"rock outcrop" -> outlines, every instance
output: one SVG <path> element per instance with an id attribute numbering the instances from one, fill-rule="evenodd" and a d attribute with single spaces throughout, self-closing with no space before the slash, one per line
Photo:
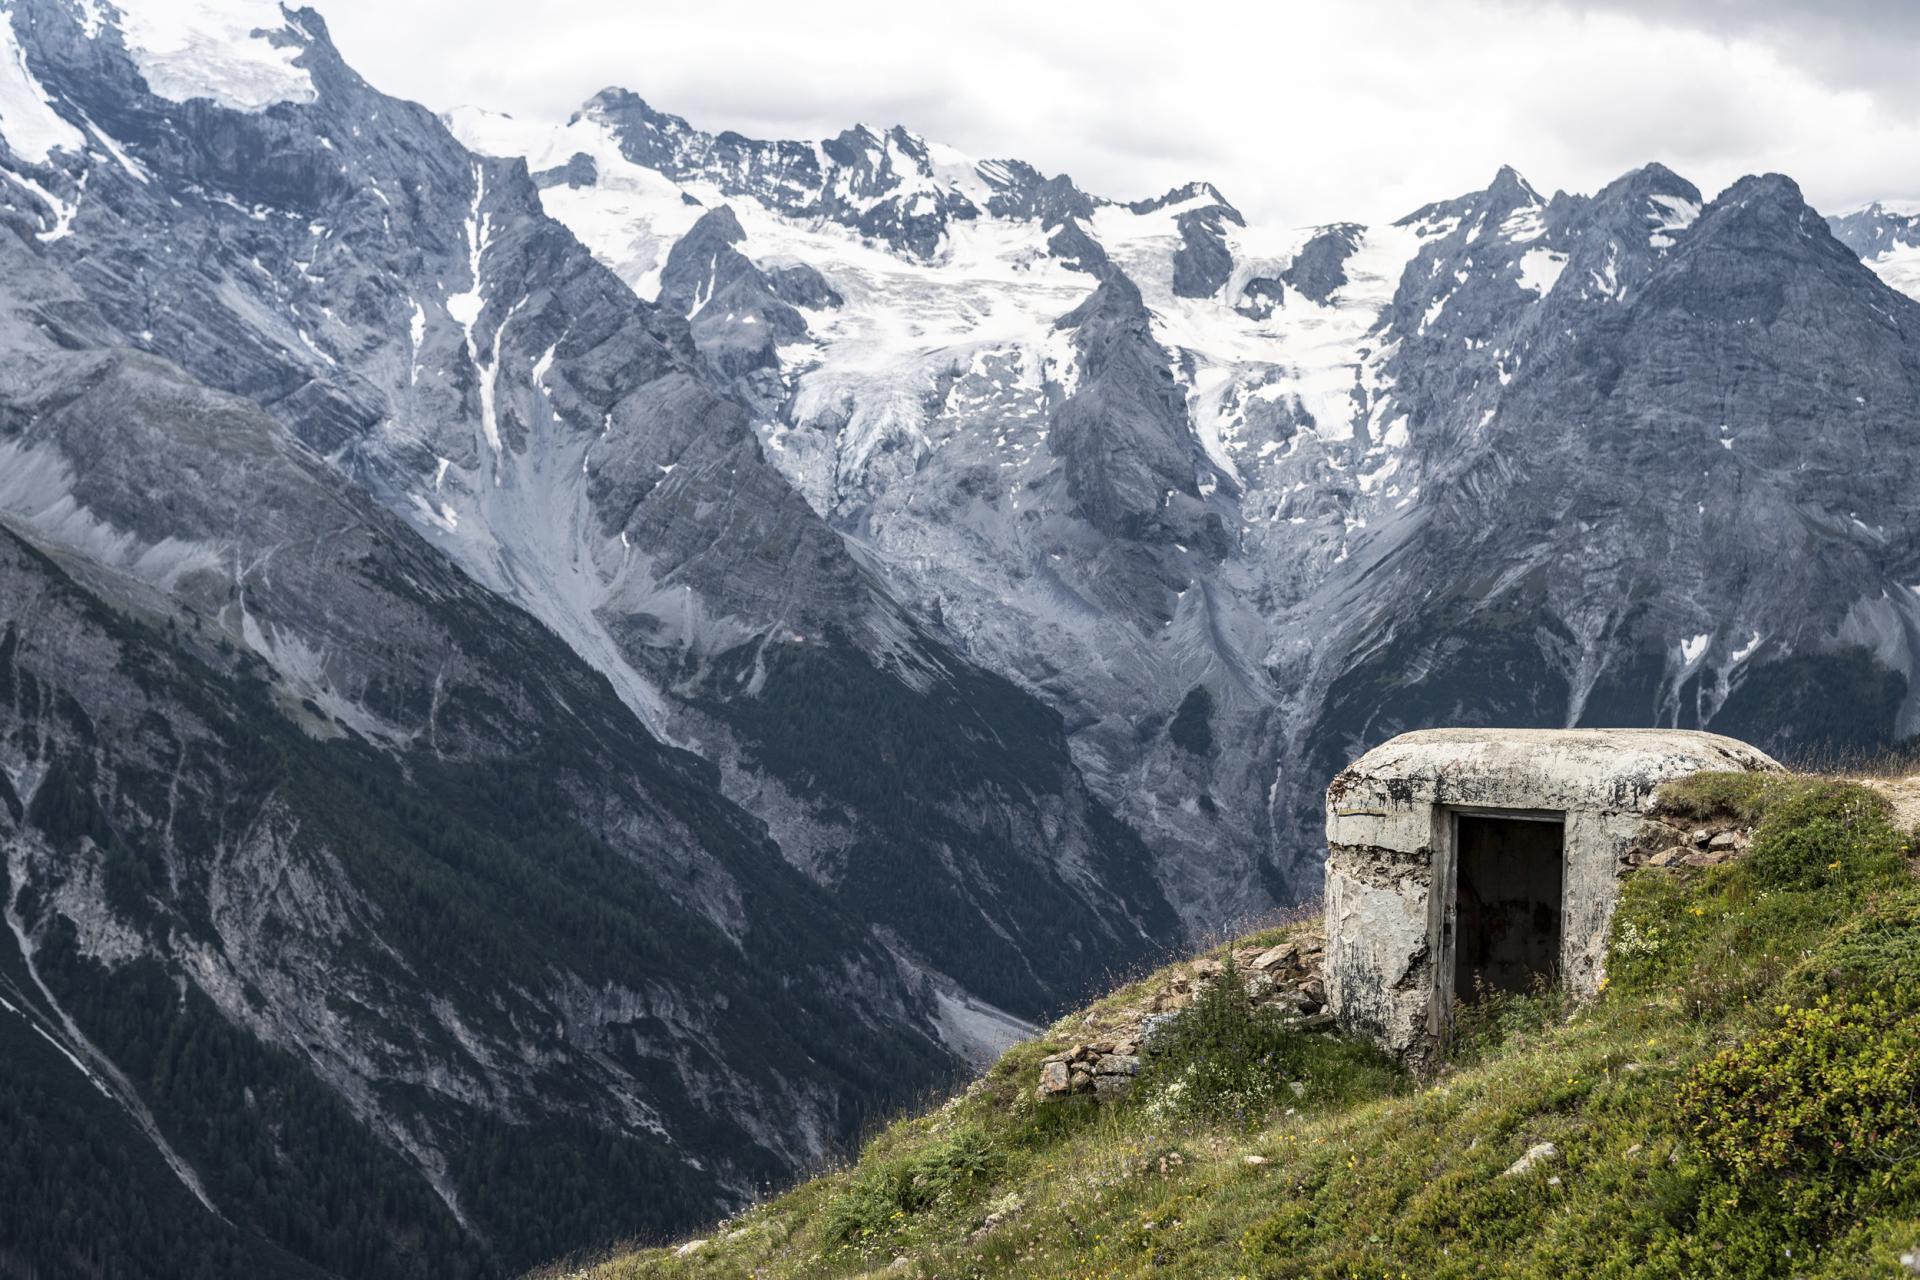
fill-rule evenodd
<path id="1" fill-rule="evenodd" d="M 1044 1058 L 1033 1094 L 1043 1100 L 1084 1093 L 1105 1102 L 1127 1096 L 1144 1057 L 1152 1056 L 1157 1036 L 1210 985 L 1232 976 L 1242 984 L 1254 1008 L 1277 1010 L 1286 1022 L 1304 1031 L 1328 1030 L 1335 1020 L 1325 1007 L 1325 937 L 1316 926 L 1300 926 L 1271 946 L 1247 946 L 1200 957 L 1168 971 L 1162 982 L 1113 1007 L 1097 1006 L 1082 1018 L 1089 1038 Z"/>

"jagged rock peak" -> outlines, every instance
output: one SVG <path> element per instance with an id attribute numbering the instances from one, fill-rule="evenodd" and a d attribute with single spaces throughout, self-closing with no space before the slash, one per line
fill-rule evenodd
<path id="1" fill-rule="evenodd" d="M 746 240 L 746 234 L 730 205 L 721 205 L 705 212 L 693 225 L 680 243 L 684 245 L 689 243 L 697 247 L 708 242 L 715 242 L 726 245 L 736 245 Z"/>
<path id="2" fill-rule="evenodd" d="M 689 134 L 698 132 L 685 118 L 658 110 L 636 93 L 621 86 L 609 86 L 595 94 L 569 118 L 569 123 L 583 119 L 605 119 L 616 118 L 628 123 L 647 123 L 663 131 Z"/>
<path id="3" fill-rule="evenodd" d="M 1628 205 L 1637 206 L 1649 200 L 1667 199 L 1681 201 L 1696 207 L 1703 203 L 1702 194 L 1695 185 L 1663 164 L 1652 162 L 1621 175 L 1594 194 L 1592 201 L 1595 206 Z"/>
<path id="4" fill-rule="evenodd" d="M 1215 209 L 1223 216 L 1237 225 L 1246 226 L 1244 217 L 1211 182 L 1193 181 L 1174 188 L 1159 196 L 1128 203 L 1126 207 L 1133 213 L 1145 214 L 1180 205 L 1193 204 L 1200 208 Z"/>
<path id="5" fill-rule="evenodd" d="M 1075 217 L 1090 217 L 1102 202 L 1078 187 L 1068 174 L 1049 177 L 1026 162 L 1013 159 L 980 161 L 974 170 L 994 194 L 988 200 L 988 212 L 1000 217 L 1037 220 L 1046 228 L 1056 227 Z"/>
<path id="6" fill-rule="evenodd" d="M 1496 201 L 1505 202 L 1511 207 L 1520 204 L 1537 204 L 1545 202 L 1536 189 L 1511 165 L 1503 164 L 1485 190 L 1486 195 Z"/>
<path id="7" fill-rule="evenodd" d="M 1827 219 L 1835 235 L 1865 260 L 1876 259 L 1920 247 L 1920 203 L 1875 202 Z"/>

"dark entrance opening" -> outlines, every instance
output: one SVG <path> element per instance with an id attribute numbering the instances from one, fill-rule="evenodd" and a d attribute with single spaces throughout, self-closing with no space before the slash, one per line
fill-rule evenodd
<path id="1" fill-rule="evenodd" d="M 1564 822 L 1557 814 L 1550 819 L 1512 818 L 1457 814 L 1455 818 L 1457 868 L 1454 997 L 1470 1004 L 1488 991 L 1527 992 L 1551 985 L 1558 977 L 1562 927 Z"/>

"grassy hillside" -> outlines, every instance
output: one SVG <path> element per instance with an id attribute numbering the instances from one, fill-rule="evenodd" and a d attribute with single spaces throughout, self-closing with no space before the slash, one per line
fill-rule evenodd
<path id="1" fill-rule="evenodd" d="M 1041 1062 L 1168 987 L 1166 972 L 1121 991 L 1014 1050 L 957 1098 L 880 1133 L 852 1167 L 827 1174 L 713 1229 L 702 1243 L 625 1255 L 582 1272 L 596 1280 L 680 1277 L 1417 1277 L 1860 1277 L 1920 1274 L 1920 1196 L 1920 894 L 1911 841 L 1879 794 L 1855 783 L 1711 774 L 1673 788 L 1662 802 L 1678 818 L 1753 826 L 1751 850 L 1721 866 L 1646 867 L 1631 876 L 1614 927 L 1608 984 L 1596 1003 L 1569 1009 L 1550 992 L 1466 1011 L 1454 1061 L 1433 1080 L 1410 1081 L 1364 1047 L 1300 1030 L 1249 1000 L 1233 966 L 1167 1023 L 1124 1101 L 1034 1097 Z"/>

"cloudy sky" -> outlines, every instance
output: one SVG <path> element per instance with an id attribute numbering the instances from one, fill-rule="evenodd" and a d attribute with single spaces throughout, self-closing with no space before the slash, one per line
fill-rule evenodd
<path id="1" fill-rule="evenodd" d="M 1748 171 L 1788 172 L 1822 210 L 1837 211 L 1874 198 L 1920 199 L 1920 0 L 1317 0 L 1052 3 L 1047 0 L 960 0 L 935 6 L 887 0 L 651 0 L 618 8 L 602 0 L 308 0 L 326 14 L 345 56 L 380 87 L 441 109 L 471 103 L 524 117 L 561 119 L 597 88 L 620 84 L 701 126 L 767 137 L 825 137 L 852 122 L 900 123 L 981 157 L 1018 156 L 1112 197 L 1146 196 L 1192 178 L 1210 178 L 1251 217 L 1292 223 L 1393 218 L 1427 201 L 1483 186 L 1501 163 L 1514 163 L 1538 188 L 1586 191 L 1647 160 L 1663 160 L 1711 194 Z"/>

